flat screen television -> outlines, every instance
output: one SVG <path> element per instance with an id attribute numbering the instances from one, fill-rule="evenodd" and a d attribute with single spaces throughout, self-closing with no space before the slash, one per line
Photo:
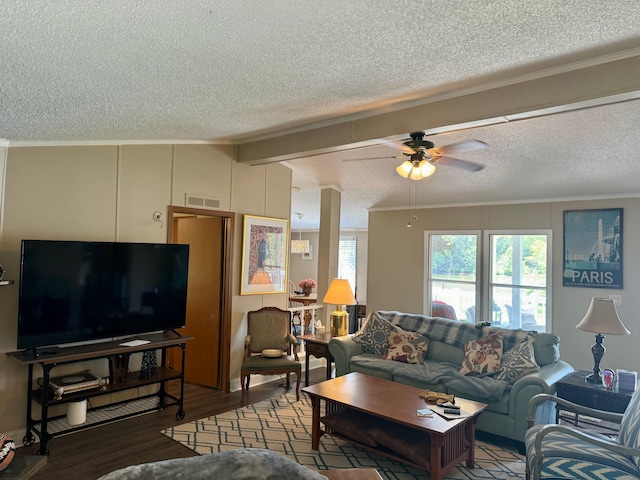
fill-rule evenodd
<path id="1" fill-rule="evenodd" d="M 185 326 L 189 251 L 189 245 L 135 243 L 41 240 L 22 240 L 21 252 L 17 348 L 28 349 L 176 329 Z"/>

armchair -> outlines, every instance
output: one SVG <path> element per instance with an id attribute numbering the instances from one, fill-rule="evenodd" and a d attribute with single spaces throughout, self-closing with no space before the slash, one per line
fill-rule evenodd
<path id="1" fill-rule="evenodd" d="M 624 414 L 613 413 L 587 408 L 548 394 L 540 394 L 533 396 L 528 405 L 528 429 L 525 436 L 526 454 L 526 478 L 535 480 L 548 478 L 561 479 L 640 479 L 640 390 L 636 390 Z M 560 406 L 569 408 L 577 413 L 620 424 L 619 437 L 614 438 L 577 427 L 561 425 L 533 425 L 537 405 L 549 400 L 554 401 Z"/>
<path id="2" fill-rule="evenodd" d="M 244 355 L 241 367 L 241 404 L 245 405 L 245 395 L 248 390 L 251 374 L 272 375 L 285 374 L 287 391 L 290 387 L 290 374 L 295 372 L 297 381 L 296 388 L 296 400 L 299 400 L 299 395 L 301 375 L 301 364 L 298 359 L 296 338 L 291 334 L 291 312 L 274 307 L 265 307 L 255 311 L 250 311 L 247 315 L 247 334 L 244 344 Z"/>

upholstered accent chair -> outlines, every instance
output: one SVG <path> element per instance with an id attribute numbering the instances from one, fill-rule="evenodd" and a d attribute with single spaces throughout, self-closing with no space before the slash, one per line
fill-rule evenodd
<path id="1" fill-rule="evenodd" d="M 250 311 L 247 315 L 247 334 L 244 344 L 244 355 L 241 367 L 241 404 L 245 405 L 245 395 L 249 387 L 251 374 L 270 375 L 286 375 L 286 387 L 288 391 L 291 387 L 290 378 L 291 373 L 296 373 L 296 400 L 299 400 L 299 394 L 301 379 L 301 364 L 298 359 L 296 338 L 291 333 L 292 324 L 290 311 L 284 310 L 274 307 L 265 307 L 255 311 Z"/>
<path id="2" fill-rule="evenodd" d="M 538 394 L 529 401 L 528 420 L 529 428 L 525 435 L 526 453 L 526 479 L 606 479 L 624 480 L 640 478 L 640 390 L 636 390 L 624 414 L 611 413 L 584 407 L 548 394 Z M 620 429 L 617 438 L 572 426 L 560 425 L 533 425 L 536 406 L 548 400 L 556 401 L 560 407 L 569 408 L 577 413 L 620 424 Z"/>

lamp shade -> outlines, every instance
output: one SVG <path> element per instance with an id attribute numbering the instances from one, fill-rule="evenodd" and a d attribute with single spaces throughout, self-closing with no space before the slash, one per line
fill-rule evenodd
<path id="1" fill-rule="evenodd" d="M 335 305 L 355 305 L 357 302 L 347 279 L 333 279 L 323 299 L 323 302 Z"/>
<path id="2" fill-rule="evenodd" d="M 610 335 L 629 335 L 630 331 L 623 324 L 618 316 L 614 301 L 608 298 L 601 298 L 593 297 L 591 301 L 588 311 L 580 323 L 575 328 L 589 332 Z"/>
<path id="3" fill-rule="evenodd" d="M 404 178 L 408 178 L 413 168 L 413 164 L 409 161 L 407 160 L 397 167 L 396 168 L 396 172 L 401 176 Z"/>

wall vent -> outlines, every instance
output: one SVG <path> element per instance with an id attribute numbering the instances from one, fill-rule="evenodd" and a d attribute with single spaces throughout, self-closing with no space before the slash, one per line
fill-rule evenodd
<path id="1" fill-rule="evenodd" d="M 191 194 L 187 193 L 186 196 L 185 205 L 188 207 L 200 208 L 211 209 L 220 209 L 220 199 L 217 198 L 200 195 Z"/>

